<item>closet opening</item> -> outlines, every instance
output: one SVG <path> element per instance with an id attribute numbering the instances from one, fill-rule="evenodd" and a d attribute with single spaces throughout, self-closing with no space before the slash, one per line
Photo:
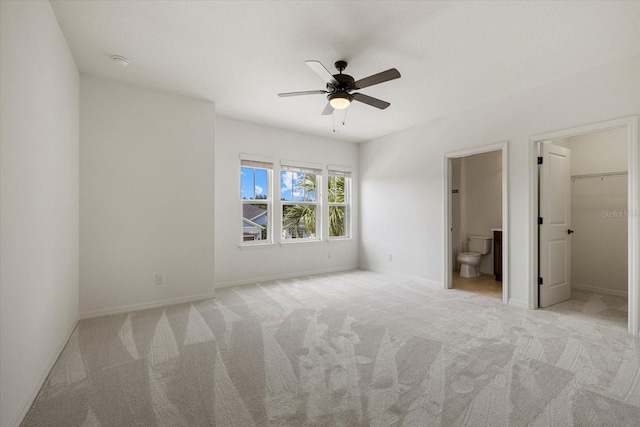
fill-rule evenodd
<path id="1" fill-rule="evenodd" d="M 637 139 L 637 118 L 621 119 L 543 135 L 533 139 L 536 162 L 534 181 L 534 226 L 533 277 L 531 289 L 532 307 L 569 315 L 569 321 L 578 323 L 585 318 L 597 319 L 599 325 L 636 334 L 638 326 L 638 288 L 637 229 L 638 217 L 637 170 L 638 166 Z"/>

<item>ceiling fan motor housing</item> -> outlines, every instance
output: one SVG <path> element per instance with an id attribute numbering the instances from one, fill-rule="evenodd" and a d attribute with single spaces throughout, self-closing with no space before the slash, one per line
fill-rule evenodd
<path id="1" fill-rule="evenodd" d="M 336 98 L 341 98 L 348 99 L 350 103 L 353 99 L 353 96 L 347 92 L 345 91 L 336 91 L 336 92 L 329 94 L 327 97 L 329 101 Z"/>
<path id="2" fill-rule="evenodd" d="M 337 74 L 333 76 L 336 81 L 338 82 L 337 89 L 340 90 L 347 90 L 351 88 L 352 88 L 353 84 L 355 81 L 353 77 L 349 75 L 343 74 Z"/>
<path id="3" fill-rule="evenodd" d="M 342 74 L 342 72 L 347 66 L 347 61 L 340 60 L 334 64 L 339 73 L 332 76 L 338 84 L 332 83 L 328 83 L 327 88 L 330 93 L 347 92 L 353 90 L 353 85 L 355 80 L 351 75 Z"/>

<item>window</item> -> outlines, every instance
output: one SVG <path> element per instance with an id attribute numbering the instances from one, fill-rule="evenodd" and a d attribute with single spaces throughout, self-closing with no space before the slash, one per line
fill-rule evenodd
<path id="1" fill-rule="evenodd" d="M 320 189 L 321 172 L 319 169 L 282 165 L 280 175 L 280 180 L 282 212 L 282 240 L 297 239 L 319 239 L 321 235 L 319 228 L 318 213 L 321 213 L 319 202 L 320 198 L 318 190 Z"/>
<path id="2" fill-rule="evenodd" d="M 351 173 L 347 171 L 333 170 L 329 168 L 328 177 L 328 193 L 329 215 L 329 238 L 350 238 L 350 209 Z"/>
<path id="3" fill-rule="evenodd" d="M 242 205 L 242 242 L 265 243 L 271 243 L 272 206 L 271 185 L 273 164 L 268 162 L 249 160 L 242 159 L 241 162 L 241 182 L 240 189 Z"/>

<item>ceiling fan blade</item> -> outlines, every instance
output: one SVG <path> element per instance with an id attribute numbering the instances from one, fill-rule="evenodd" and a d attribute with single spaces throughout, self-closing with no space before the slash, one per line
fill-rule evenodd
<path id="1" fill-rule="evenodd" d="M 333 113 L 334 109 L 331 105 L 332 104 L 328 103 L 327 104 L 325 108 L 322 112 L 322 115 L 330 115 Z"/>
<path id="2" fill-rule="evenodd" d="M 302 95 L 320 94 L 324 94 L 328 93 L 327 91 L 323 90 L 314 90 L 312 91 L 301 91 L 297 92 L 279 93 L 278 96 L 281 97 L 301 96 Z"/>
<path id="3" fill-rule="evenodd" d="M 304 62 L 315 72 L 327 83 L 336 84 L 338 83 L 333 76 L 319 61 L 313 60 L 308 60 Z"/>
<path id="4" fill-rule="evenodd" d="M 364 78 L 354 82 L 354 89 L 361 89 L 370 86 L 385 82 L 391 80 L 396 79 L 401 77 L 401 75 L 397 69 L 393 68 L 365 78 Z"/>
<path id="5" fill-rule="evenodd" d="M 385 109 L 391 105 L 388 102 L 375 98 L 359 93 L 353 93 L 353 99 L 364 103 L 380 109 Z"/>

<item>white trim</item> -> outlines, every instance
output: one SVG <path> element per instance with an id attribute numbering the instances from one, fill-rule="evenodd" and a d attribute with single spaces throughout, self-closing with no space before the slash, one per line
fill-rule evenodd
<path id="1" fill-rule="evenodd" d="M 571 289 L 594 292 L 600 294 L 610 295 L 624 297 L 628 297 L 628 291 L 624 291 L 594 286 L 575 283 L 571 283 Z"/>
<path id="2" fill-rule="evenodd" d="M 209 293 L 196 296 L 191 296 L 172 298 L 142 303 L 126 305 L 111 308 L 94 310 L 81 313 L 79 318 L 82 320 L 97 317 L 124 313 L 160 307 L 208 299 L 215 298 L 215 292 L 213 293 Z"/>
<path id="3" fill-rule="evenodd" d="M 267 276 L 263 276 L 259 278 L 247 279 L 240 280 L 229 282 L 223 282 L 214 284 L 216 289 L 238 286 L 252 284 L 274 281 L 275 280 L 280 280 L 318 275 L 322 274 L 331 273 L 354 270 L 358 270 L 357 266 L 352 265 L 350 266 L 338 267 L 290 274 Z"/>
<path id="4" fill-rule="evenodd" d="M 452 172 L 451 161 L 452 157 L 445 155 L 444 158 L 444 182 L 445 186 L 444 195 L 444 213 L 445 217 L 444 238 L 445 265 L 444 266 L 444 289 L 452 289 L 453 264 L 452 257 L 451 226 L 453 221 L 451 208 L 452 202 L 452 187 L 451 183 L 452 179 Z"/>
<path id="5" fill-rule="evenodd" d="M 479 154 L 501 150 L 505 147 L 508 142 L 505 141 L 497 143 L 481 146 L 473 147 L 465 149 L 447 153 L 444 155 L 448 158 L 458 158 L 467 157 L 471 155 Z"/>
<path id="6" fill-rule="evenodd" d="M 275 160 L 273 157 L 257 155 L 242 153 L 240 153 L 239 158 L 242 160 L 255 161 L 267 163 L 275 164 Z"/>
<path id="7" fill-rule="evenodd" d="M 633 335 L 638 335 L 640 330 L 640 238 L 639 234 L 640 226 L 640 215 L 638 214 L 640 205 L 640 160 L 638 150 L 638 116 L 631 116 L 531 136 L 529 140 L 530 144 L 529 158 L 530 182 L 530 248 L 531 254 L 529 266 L 529 308 L 538 309 L 538 226 L 537 222 L 538 210 L 538 169 L 536 159 L 538 155 L 538 143 L 547 140 L 568 137 L 590 133 L 604 131 L 609 129 L 627 127 L 628 131 L 628 210 L 637 214 L 628 216 L 628 299 L 629 303 L 628 316 L 628 332 Z"/>
<path id="8" fill-rule="evenodd" d="M 341 243 L 352 242 L 354 241 L 353 237 L 349 236 L 345 237 L 346 236 L 337 236 L 335 237 L 330 237 L 325 241 L 328 243 Z"/>
<path id="9" fill-rule="evenodd" d="M 272 241 L 262 240 L 256 240 L 254 241 L 250 241 L 244 242 L 238 245 L 239 249 L 243 250 L 248 249 L 263 248 L 270 247 L 274 247 L 275 245 Z"/>
<path id="10" fill-rule="evenodd" d="M 453 267 L 451 257 L 452 248 L 451 235 L 452 214 L 450 209 L 451 205 L 451 172 L 451 160 L 457 158 L 466 157 L 472 155 L 496 151 L 501 151 L 502 157 L 502 247 L 502 260 L 503 264 L 502 281 L 502 301 L 505 305 L 514 300 L 509 298 L 509 190 L 508 185 L 509 171 L 508 167 L 509 161 L 508 141 L 482 146 L 470 148 L 445 154 L 444 161 L 444 202 L 445 216 L 444 239 L 445 255 L 444 266 L 445 270 L 444 285 L 445 289 L 451 289 L 452 285 L 452 277 Z"/>
<path id="11" fill-rule="evenodd" d="M 76 318 L 54 349 L 43 369 L 39 379 L 29 390 L 18 407 L 18 409 L 8 423 L 7 427 L 17 427 L 21 424 L 38 395 L 53 367 L 57 361 L 78 324 L 79 320 L 80 319 Z"/>
<path id="12" fill-rule="evenodd" d="M 629 144 L 628 148 L 629 164 L 628 169 L 629 173 L 628 178 L 628 203 L 630 211 L 636 214 L 628 216 L 628 233 L 629 237 L 628 244 L 628 270 L 629 320 L 629 333 L 635 335 L 640 335 L 640 195 L 640 162 L 638 126 L 638 116 L 629 117 L 628 132 Z"/>
<path id="13" fill-rule="evenodd" d="M 318 172 L 315 174 L 321 175 L 324 170 L 324 165 L 322 164 L 308 162 L 296 161 L 284 160 L 280 159 L 280 170 L 286 170 L 286 168 L 299 168 L 313 170 Z"/>
<path id="14" fill-rule="evenodd" d="M 353 168 L 349 166 L 345 166 L 333 165 L 329 164 L 328 166 L 327 164 L 327 170 L 330 171 L 335 171 L 344 172 L 353 173 Z"/>
<path id="15" fill-rule="evenodd" d="M 314 206 L 318 204 L 318 202 L 317 201 L 297 200 L 281 200 L 281 204 L 284 206 L 285 205 L 307 205 Z"/>
<path id="16" fill-rule="evenodd" d="M 252 160 L 242 159 L 241 158 L 240 163 L 241 168 L 265 169 L 267 170 L 272 169 L 273 169 L 273 163 L 269 162 L 260 161 Z"/>
<path id="17" fill-rule="evenodd" d="M 265 246 L 274 245 L 274 244 L 271 240 L 267 239 L 257 239 L 255 240 L 250 240 L 244 241 L 238 244 L 238 247 L 241 248 L 251 247 L 258 246 Z"/>
<path id="18" fill-rule="evenodd" d="M 533 310 L 538 308 L 538 295 L 539 291 L 538 284 L 539 271 L 538 267 L 539 233 L 538 231 L 539 197 L 538 193 L 539 189 L 539 174 L 537 160 L 539 153 L 538 143 L 542 141 L 529 137 L 530 149 L 528 162 L 529 172 L 530 217 L 529 219 L 530 229 L 529 233 L 530 243 L 529 272 L 530 279 L 529 286 L 529 296 L 528 307 Z"/>
<path id="19" fill-rule="evenodd" d="M 279 245 L 282 247 L 290 246 L 294 246 L 298 244 L 313 243 L 322 243 L 326 241 L 321 239 L 317 237 L 309 237 L 307 238 L 294 238 L 282 239 Z"/>

